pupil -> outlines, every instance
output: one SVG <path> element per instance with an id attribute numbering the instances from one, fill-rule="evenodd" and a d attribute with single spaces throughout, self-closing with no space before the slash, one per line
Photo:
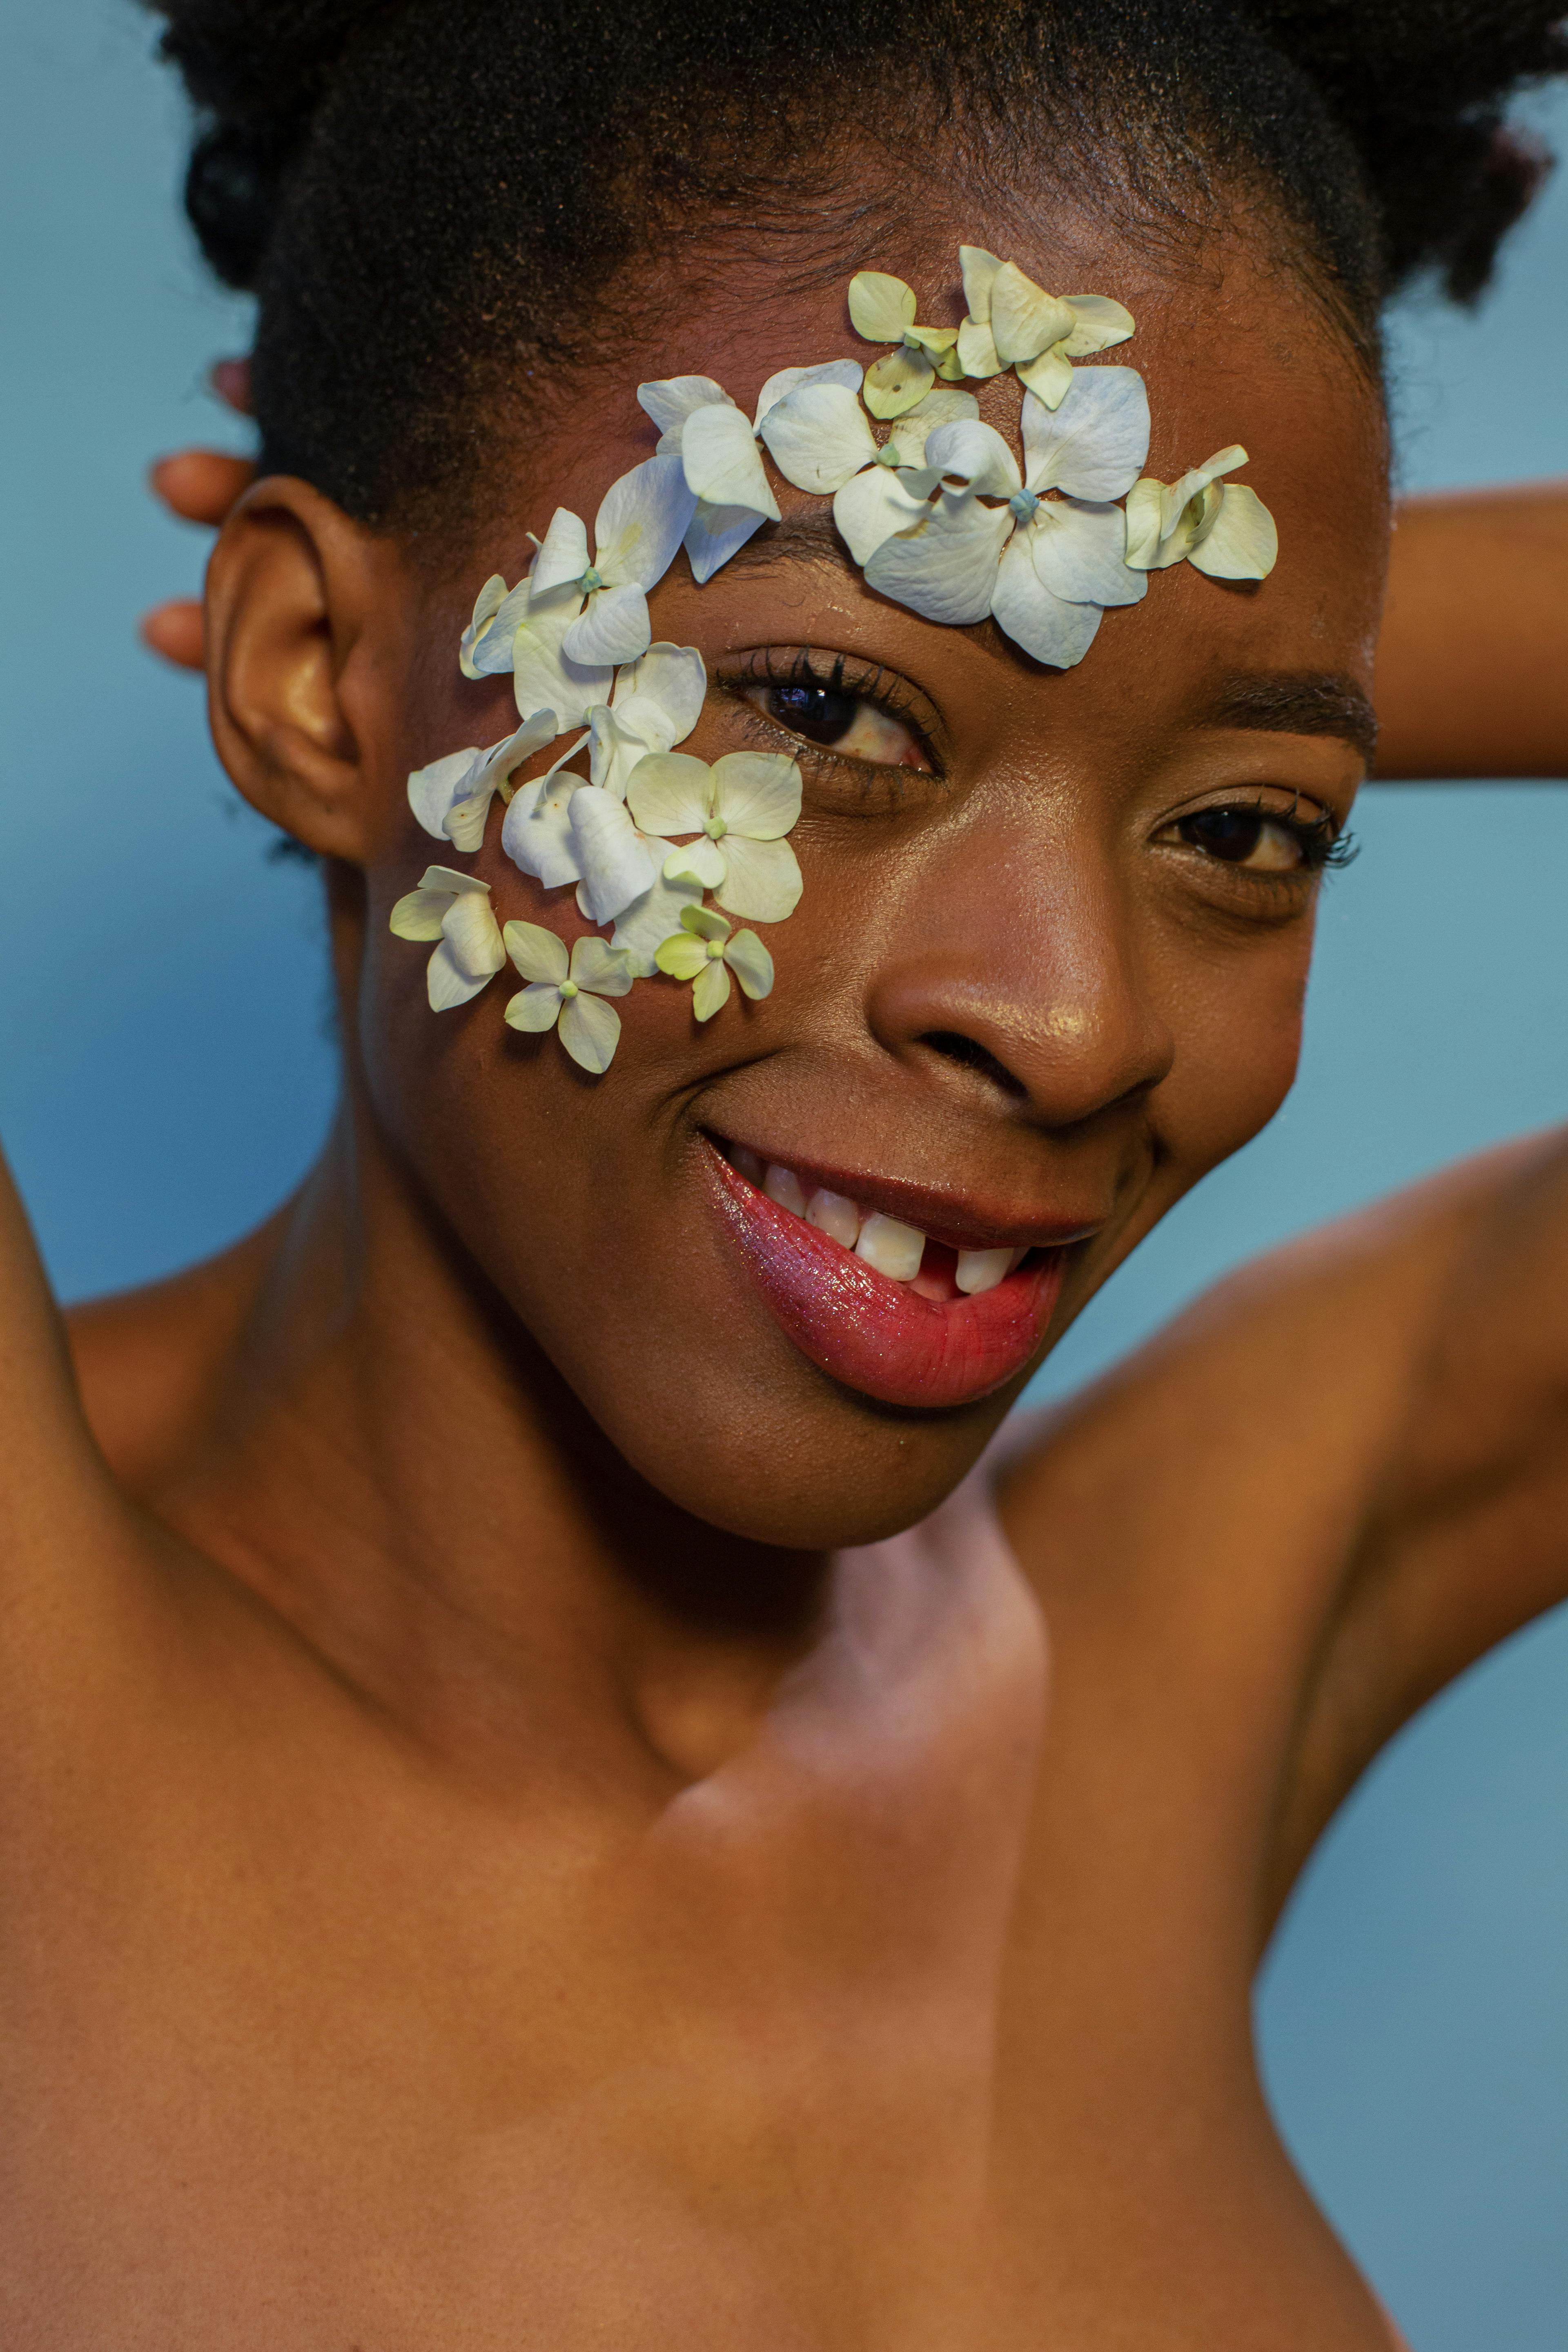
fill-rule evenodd
<path id="1" fill-rule="evenodd" d="M 858 712 L 858 697 L 826 685 L 774 685 L 769 692 L 769 713 L 778 723 L 821 745 L 831 746 L 849 732 Z"/>
<path id="2" fill-rule="evenodd" d="M 1244 863 L 1258 849 L 1266 819 L 1254 811 L 1219 808 L 1203 811 L 1183 820 L 1179 830 L 1189 843 L 1226 862 Z"/>

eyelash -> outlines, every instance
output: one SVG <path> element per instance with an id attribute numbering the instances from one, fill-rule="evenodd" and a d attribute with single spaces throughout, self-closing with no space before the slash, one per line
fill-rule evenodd
<path id="1" fill-rule="evenodd" d="M 901 771 L 814 742 L 759 711 L 746 700 L 746 688 L 759 686 L 807 688 L 851 696 L 908 728 L 931 765 L 925 774 L 939 780 L 942 772 L 931 740 L 931 721 L 904 682 L 878 665 L 858 663 L 841 653 L 830 656 L 805 647 L 784 653 L 771 647 L 747 654 L 734 671 L 719 674 L 715 682 L 733 695 L 773 740 L 784 734 L 795 748 L 796 760 L 853 771 L 885 782 Z"/>
<path id="2" fill-rule="evenodd" d="M 1204 810 L 1189 812 L 1193 815 L 1242 809 L 1289 832 L 1300 847 L 1302 863 L 1297 873 L 1314 877 L 1325 871 L 1342 869 L 1352 862 L 1359 854 L 1359 844 L 1349 829 L 1341 829 L 1332 816 L 1325 812 L 1313 819 L 1299 815 L 1300 795 L 1289 811 L 1271 807 L 1261 797 L 1229 800 L 1207 804 Z M 1290 880 L 1290 876 L 1273 877 L 1251 877 L 1248 878 Z"/>

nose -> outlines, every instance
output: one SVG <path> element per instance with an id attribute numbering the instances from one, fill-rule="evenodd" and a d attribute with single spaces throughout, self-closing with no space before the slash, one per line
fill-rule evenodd
<path id="1" fill-rule="evenodd" d="M 883 952 L 870 983 L 868 1013 L 873 1034 L 885 1050 L 948 1084 L 1012 1101 L 1025 1118 L 1051 1129 L 1069 1129 L 1145 1097 L 1171 1069 L 1175 1044 L 1139 947 L 1136 908 L 1118 881 L 1110 861 L 1082 843 L 1043 857 L 1038 841 L 992 842 L 984 856 L 952 857 L 937 872 L 927 866 L 897 908 L 884 907 Z"/>

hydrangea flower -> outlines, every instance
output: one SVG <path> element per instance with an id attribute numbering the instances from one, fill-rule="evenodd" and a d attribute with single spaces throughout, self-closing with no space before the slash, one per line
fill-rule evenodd
<path id="1" fill-rule="evenodd" d="M 705 668 L 697 649 L 661 643 L 618 674 L 612 700 L 591 712 L 589 732 L 568 749 L 546 773 L 514 795 L 502 831 L 502 845 L 520 868 L 550 887 L 578 881 L 580 908 L 594 922 L 610 922 L 651 888 L 668 842 L 646 843 L 624 806 L 627 778 L 648 753 L 663 753 L 690 732 L 700 716 L 706 689 Z M 590 782 L 563 769 L 586 743 L 590 751 Z"/>
<path id="2" fill-rule="evenodd" d="M 865 405 L 879 418 L 893 418 L 916 405 L 930 392 L 937 375 L 952 382 L 964 373 L 957 354 L 958 330 L 925 328 L 916 323 L 917 298 L 902 279 L 879 271 L 860 271 L 851 280 L 847 295 L 851 323 L 866 341 L 895 344 L 898 348 L 867 368 L 864 377 Z"/>
<path id="3" fill-rule="evenodd" d="M 439 839 L 447 839 L 462 854 L 472 854 L 481 846 L 491 801 L 498 789 L 510 800 L 510 778 L 518 765 L 557 735 L 556 715 L 552 709 L 535 712 L 509 739 L 487 750 L 468 749 L 450 754 L 410 774 L 407 788 L 411 810 L 426 831 Z"/>
<path id="4" fill-rule="evenodd" d="M 439 1012 L 460 1005 L 478 994 L 506 961 L 501 934 L 491 908 L 489 886 L 471 875 L 439 866 L 427 867 L 417 888 L 397 900 L 391 911 L 388 927 L 396 936 L 415 941 L 438 941 L 427 968 L 427 994 L 432 1010 Z"/>
<path id="5" fill-rule="evenodd" d="M 1272 571 L 1278 555 L 1278 534 L 1270 511 L 1248 487 L 1219 479 L 1248 461 L 1247 450 L 1233 444 L 1169 486 L 1149 477 L 1136 482 L 1127 499 L 1128 565 L 1142 571 L 1165 568 L 1184 559 L 1210 576 L 1230 579 L 1263 579 Z"/>
<path id="6" fill-rule="evenodd" d="M 756 446 L 757 436 L 772 407 L 801 381 L 816 379 L 858 385 L 861 372 L 854 361 L 782 371 L 764 383 L 751 425 L 732 399 L 711 377 L 687 375 L 639 384 L 637 399 L 660 429 L 658 455 L 680 454 L 688 486 L 698 502 L 684 541 L 695 581 L 703 584 L 765 520 L 779 520 L 779 512 Z"/>
<path id="7" fill-rule="evenodd" d="M 796 487 L 818 495 L 833 495 L 835 520 L 856 561 L 860 563 L 886 536 L 918 522 L 941 475 L 923 465 L 928 436 L 937 425 L 978 417 L 978 404 L 973 395 L 941 384 L 892 423 L 886 442 L 879 446 L 855 392 L 836 383 L 799 386 L 773 407 L 762 431 L 779 470 Z"/>
<path id="8" fill-rule="evenodd" d="M 687 754 L 673 752 L 644 759 L 634 772 L 627 788 L 627 806 L 647 835 L 671 837 L 696 834 L 697 840 L 667 855 L 662 869 L 665 879 L 709 889 L 730 913 L 764 922 L 782 921 L 794 912 L 804 887 L 798 863 L 784 837 L 801 815 L 802 782 L 797 762 L 784 755 L 734 752 L 710 765 Z"/>
<path id="9" fill-rule="evenodd" d="M 651 632 L 646 594 L 668 571 L 691 520 L 696 502 L 679 457 L 656 456 L 634 467 L 612 484 L 599 508 L 595 523 L 595 554 L 590 558 L 586 528 L 580 516 L 558 507 L 536 556 L 531 577 L 530 620 L 547 599 L 557 609 L 570 604 L 574 614 L 560 636 L 560 651 L 576 664 L 609 665 L 636 661 L 649 646 Z"/>
<path id="10" fill-rule="evenodd" d="M 1012 262 L 1005 262 L 984 248 L 961 245 L 960 252 L 968 315 L 958 331 L 957 352 L 963 375 L 988 379 L 1010 366 L 1047 409 L 1056 409 L 1072 383 L 1071 362 L 1119 344 L 1134 333 L 1134 320 L 1122 305 L 1100 296 L 1060 297 L 1047 293 Z"/>
<path id="11" fill-rule="evenodd" d="M 605 999 L 626 994 L 634 982 L 629 962 L 598 937 L 582 937 L 574 943 L 570 956 L 558 935 L 540 926 L 516 919 L 508 922 L 502 935 L 505 950 L 528 985 L 507 1003 L 503 1016 L 511 1028 L 537 1034 L 556 1027 L 563 1045 L 578 1066 L 594 1075 L 601 1075 L 609 1067 L 620 1038 L 620 1016 Z"/>
<path id="12" fill-rule="evenodd" d="M 999 433 L 974 420 L 936 428 L 926 440 L 926 460 L 960 487 L 944 487 L 919 522 L 885 539 L 864 564 L 868 584 L 932 620 L 961 625 L 992 615 L 1011 638 L 1037 659 L 1063 668 L 1076 664 L 1089 648 L 1105 607 L 1137 603 L 1146 591 L 1146 576 L 1125 564 L 1127 518 L 1111 501 L 1130 489 L 1147 452 L 1150 414 L 1142 377 L 1128 368 L 1081 370 L 1054 415 L 1028 393 L 1023 402 L 1024 475 Z"/>
<path id="13" fill-rule="evenodd" d="M 521 717 L 547 708 L 555 713 L 557 734 L 584 724 L 590 708 L 605 700 L 614 670 L 609 664 L 574 662 L 563 652 L 563 638 L 581 613 L 581 601 L 553 596 L 534 608 L 531 573 L 510 592 L 501 574 L 493 575 L 480 591 L 459 647 L 459 667 L 471 679 L 512 671 L 517 707 Z"/>
<path id="14" fill-rule="evenodd" d="M 693 982 L 693 1011 L 700 1023 L 710 1019 L 729 1001 L 731 970 L 747 997 L 757 1000 L 766 997 L 773 989 L 775 974 L 771 954 L 754 933 L 748 929 L 731 933 L 731 925 L 713 910 L 695 904 L 684 908 L 679 919 L 681 929 L 664 940 L 656 952 L 657 967 L 678 981 Z"/>

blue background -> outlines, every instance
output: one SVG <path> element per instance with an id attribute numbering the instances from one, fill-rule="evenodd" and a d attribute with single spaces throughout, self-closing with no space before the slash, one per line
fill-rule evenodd
<path id="1" fill-rule="evenodd" d="M 190 439 L 245 441 L 203 389 L 209 360 L 246 344 L 244 307 L 205 284 L 176 213 L 184 112 L 151 57 L 150 27 L 124 0 L 10 1 L 0 19 L 0 317 L 6 322 L 0 401 L 0 871 L 6 918 L 0 929 L 0 1123 L 56 1281 L 67 1297 L 155 1276 L 228 1241 L 270 1209 L 306 1167 L 324 1131 L 334 1086 L 325 968 L 313 877 L 267 858 L 267 830 L 239 809 L 209 750 L 199 688 L 140 651 L 133 621 L 145 604 L 198 583 L 205 538 L 160 517 L 140 487 L 149 457 Z M 1568 2324 L 1568 1617 L 1518 1638 L 1426 1712 L 1376 1767 L 1322 1845 L 1279 1938 L 1259 1996 L 1267 2073 L 1285 2131 L 1321 2198 L 1422 2352 L 1564 2352 Z M 1275 1127 L 1180 1209 L 1089 1312 L 1038 1386 L 1054 1394 L 1112 1359 L 1234 1261 L 1460 1154 L 1562 1115 L 1568 1091 L 1562 876 L 1568 872 L 1568 795 L 1546 785 L 1373 791 L 1358 815 L 1363 857 L 1328 887 L 1300 1083 Z M 1403 478 L 1410 487 L 1568 472 L 1568 175 L 1512 245 L 1500 288 L 1474 320 L 1416 304 L 1395 325 L 1395 386 Z M 1552 98 L 1532 111 L 1568 147 L 1568 106 Z"/>

